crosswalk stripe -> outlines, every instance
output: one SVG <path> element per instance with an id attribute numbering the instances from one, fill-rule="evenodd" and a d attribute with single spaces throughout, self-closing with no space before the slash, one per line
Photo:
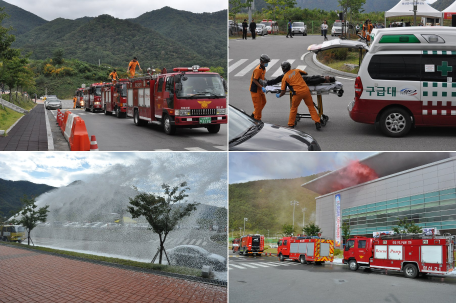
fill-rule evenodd
<path id="1" fill-rule="evenodd" d="M 189 244 L 190 245 L 192 245 L 196 240 L 197 239 L 192 239 Z"/>
<path id="2" fill-rule="evenodd" d="M 185 239 L 181 239 L 177 241 L 176 244 L 177 245 L 181 244 L 179 243 L 181 242 Z"/>
<path id="3" fill-rule="evenodd" d="M 243 63 L 247 61 L 247 59 L 240 59 L 240 60 L 234 63 L 230 66 L 229 65 L 228 73 L 229 73 L 235 69 L 236 68 L 243 64 Z"/>
<path id="4" fill-rule="evenodd" d="M 215 146 L 213 147 L 224 151 L 228 150 L 227 149 L 227 146 Z"/>
<path id="5" fill-rule="evenodd" d="M 243 76 L 260 64 L 259 59 L 256 59 L 248 65 L 238 73 L 234 76 L 237 77 L 241 77 Z"/>
<path id="6" fill-rule="evenodd" d="M 296 68 L 296 69 L 305 70 L 305 68 L 308 66 L 304 65 L 298 65 Z"/>
<path id="7" fill-rule="evenodd" d="M 197 147 L 191 147 L 187 148 L 183 148 L 189 151 L 205 151 L 207 150 Z"/>
<path id="8" fill-rule="evenodd" d="M 250 264 L 243 264 L 241 265 L 246 266 L 252 268 L 259 268 L 255 266 Z"/>
<path id="9" fill-rule="evenodd" d="M 271 267 L 268 265 L 259 263 L 255 263 L 256 266 L 265 267 Z"/>
<path id="10" fill-rule="evenodd" d="M 201 246 L 206 246 L 207 242 L 205 241 L 204 241 Z"/>
<path id="11" fill-rule="evenodd" d="M 230 264 L 228 265 L 231 266 L 241 269 L 245 269 L 246 268 L 238 265 Z"/>
<path id="12" fill-rule="evenodd" d="M 281 67 L 279 67 L 276 72 L 272 75 L 272 78 L 275 78 L 281 75 L 283 72 Z M 288 60 L 285 60 L 291 64 L 293 64 L 293 61 L 294 63 L 295 59 L 286 59 Z"/>
<path id="13" fill-rule="evenodd" d="M 228 62 L 230 62 L 234 59 L 229 59 Z"/>
<path id="14" fill-rule="evenodd" d="M 202 241 L 202 239 L 198 239 L 196 243 L 195 244 L 197 247 Z"/>
<path id="15" fill-rule="evenodd" d="M 185 239 L 183 243 L 181 244 L 186 245 L 188 243 L 189 239 Z"/>

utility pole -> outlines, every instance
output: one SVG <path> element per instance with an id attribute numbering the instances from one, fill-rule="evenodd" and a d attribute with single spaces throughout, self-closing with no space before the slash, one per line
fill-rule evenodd
<path id="1" fill-rule="evenodd" d="M 306 208 L 302 208 L 303 216 L 303 224 L 302 225 L 304 229 L 305 214 Z"/>
<path id="2" fill-rule="evenodd" d="M 294 216 L 295 206 L 300 204 L 298 203 L 300 202 L 293 200 L 295 201 L 290 201 L 290 205 L 293 205 L 293 229 L 294 227 Z"/>
<path id="3" fill-rule="evenodd" d="M 248 219 L 249 218 L 244 218 L 244 231 L 243 235 L 245 235 L 245 223 Z"/>
<path id="4" fill-rule="evenodd" d="M 240 238 L 242 235 L 242 227 L 238 227 L 240 228 Z"/>
<path id="5" fill-rule="evenodd" d="M 414 0 L 413 3 L 414 19 L 414 26 L 416 26 L 417 22 L 416 24 L 417 20 L 416 22 L 417 7 L 417 0 Z"/>

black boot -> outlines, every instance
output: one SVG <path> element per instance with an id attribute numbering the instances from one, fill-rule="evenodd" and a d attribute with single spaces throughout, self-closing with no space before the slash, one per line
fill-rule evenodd
<path id="1" fill-rule="evenodd" d="M 321 128 L 321 123 L 320 122 L 316 122 L 315 125 L 317 130 L 320 130 Z"/>

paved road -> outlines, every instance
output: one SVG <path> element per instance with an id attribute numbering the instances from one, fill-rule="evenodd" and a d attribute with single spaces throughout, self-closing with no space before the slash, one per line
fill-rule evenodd
<path id="1" fill-rule="evenodd" d="M 90 137 L 95 134 L 100 151 L 220 151 L 227 150 L 227 128 L 226 124 L 221 126 L 219 134 L 210 134 L 205 128 L 187 129 L 178 129 L 176 135 L 172 136 L 166 135 L 159 126 L 150 124 L 146 127 L 139 127 L 134 125 L 132 118 L 125 118 L 119 119 L 113 116 L 105 116 L 104 113 L 95 113 L 87 112 L 82 109 L 72 109 L 73 104 L 71 100 L 63 100 L 63 109 L 70 109 L 84 120 Z M 51 110 L 50 113 L 55 116 L 57 111 Z"/>
<path id="2" fill-rule="evenodd" d="M 373 150 L 377 151 L 400 150 L 456 150 L 455 128 L 422 128 L 414 129 L 406 138 L 390 138 L 383 135 L 371 125 L 356 123 L 348 116 L 347 106 L 354 96 L 354 78 L 336 76 L 337 80 L 343 83 L 345 92 L 343 97 L 328 95 L 323 96 L 324 113 L 330 117 L 328 125 L 319 132 L 315 129 L 313 121 L 309 119 L 302 120 L 297 124 L 297 129 L 307 132 L 315 138 L 323 150 L 331 150 L 344 151 L 348 150 L 361 151 Z M 331 73 L 322 70 L 313 63 L 311 53 L 306 54 L 308 45 L 322 42 L 322 36 L 296 36 L 292 39 L 280 36 L 259 37 L 255 40 L 229 39 L 229 103 L 243 109 L 250 114 L 253 110 L 249 87 L 250 80 L 253 69 L 259 62 L 259 58 L 262 53 L 268 54 L 272 60 L 267 69 L 266 78 L 270 79 L 281 74 L 280 63 L 284 61 L 292 62 L 292 68 L 298 68 L 306 70 L 311 75 L 317 74 L 331 75 Z M 285 96 L 279 99 L 271 94 L 267 94 L 267 104 L 263 112 L 263 121 L 283 125 L 287 124 L 289 112 L 289 99 Z M 309 113 L 303 101 L 299 108 L 298 113 Z"/>
<path id="3" fill-rule="evenodd" d="M 290 302 L 336 302 L 340 303 L 375 302 L 410 303 L 423 302 L 454 302 L 456 294 L 456 276 L 443 278 L 439 277 L 426 277 L 415 279 L 405 278 L 401 273 L 393 272 L 386 272 L 381 270 L 369 271 L 361 269 L 356 272 L 350 271 L 347 266 L 334 264 L 314 265 L 303 265 L 299 263 L 290 261 L 279 262 L 277 258 L 267 257 L 236 257 L 230 251 L 229 266 L 229 292 L 230 302 L 261 302 L 265 303 Z"/>
<path id="4" fill-rule="evenodd" d="M 166 276 L 137 271 L 87 262 L 16 248 L 0 245 L 0 259 L 1 289 L 0 302 L 128 302 L 227 302 L 227 288 L 209 285 Z"/>

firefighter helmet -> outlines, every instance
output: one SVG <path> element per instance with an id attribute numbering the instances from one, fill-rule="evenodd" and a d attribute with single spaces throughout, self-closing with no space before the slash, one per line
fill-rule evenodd
<path id="1" fill-rule="evenodd" d="M 271 61 L 271 60 L 267 54 L 262 54 L 260 57 L 260 61 L 264 63 L 267 63 Z"/>
<path id="2" fill-rule="evenodd" d="M 291 68 L 291 64 L 289 62 L 285 61 L 283 62 L 282 62 L 281 66 L 283 73 L 284 73 L 288 72 Z"/>

